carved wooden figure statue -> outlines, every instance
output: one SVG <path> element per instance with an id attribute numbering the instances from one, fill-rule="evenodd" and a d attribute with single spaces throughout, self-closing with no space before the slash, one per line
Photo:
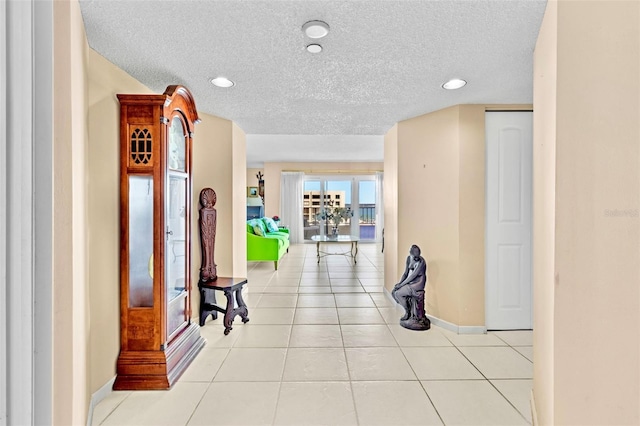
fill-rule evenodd
<path id="1" fill-rule="evenodd" d="M 414 330 L 428 330 L 430 327 L 430 321 L 426 316 L 424 307 L 425 289 L 427 278 L 426 273 L 427 267 L 425 259 L 421 255 L 421 249 L 416 245 L 411 245 L 410 254 L 407 258 L 405 271 L 401 278 L 399 283 L 395 285 L 392 294 L 393 298 L 405 309 L 405 314 L 400 321 L 400 325 L 406 328 Z"/>
<path id="2" fill-rule="evenodd" d="M 204 188 L 200 194 L 200 203 L 201 207 L 199 211 L 199 222 L 201 234 L 201 249 L 202 259 L 200 271 L 200 282 L 206 282 L 215 281 L 217 278 L 217 266 L 214 260 L 217 214 L 216 209 L 214 208 L 217 198 L 215 191 L 210 188 Z"/>

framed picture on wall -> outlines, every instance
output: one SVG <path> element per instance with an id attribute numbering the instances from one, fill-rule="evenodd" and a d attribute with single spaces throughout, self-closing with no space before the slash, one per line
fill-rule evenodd
<path id="1" fill-rule="evenodd" d="M 247 188 L 247 196 L 250 197 L 258 197 L 258 187 L 250 186 L 248 187 Z"/>

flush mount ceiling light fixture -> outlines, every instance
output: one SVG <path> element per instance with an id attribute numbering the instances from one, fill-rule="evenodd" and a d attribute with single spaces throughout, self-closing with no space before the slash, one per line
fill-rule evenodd
<path id="1" fill-rule="evenodd" d="M 453 90 L 458 89 L 466 85 L 468 83 L 464 80 L 460 79 L 451 79 L 442 85 L 443 88 L 449 90 Z"/>
<path id="2" fill-rule="evenodd" d="M 302 28 L 302 30 L 306 36 L 312 39 L 319 39 L 324 37 L 328 34 L 329 30 L 329 25 L 322 21 L 314 20 L 305 23 Z"/>
<path id="3" fill-rule="evenodd" d="M 224 77 L 216 77 L 211 80 L 212 84 L 218 87 L 224 88 L 228 88 L 233 87 L 235 83 L 232 81 Z"/>
<path id="4" fill-rule="evenodd" d="M 309 44 L 306 48 L 307 51 L 311 53 L 320 53 L 323 49 L 321 45 L 317 44 Z"/>

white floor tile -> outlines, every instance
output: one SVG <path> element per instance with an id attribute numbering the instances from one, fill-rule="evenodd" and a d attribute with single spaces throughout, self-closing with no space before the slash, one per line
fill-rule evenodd
<path id="1" fill-rule="evenodd" d="M 443 330 L 444 335 L 456 346 L 508 346 L 505 342 L 493 334 L 458 334 L 447 330 Z"/>
<path id="2" fill-rule="evenodd" d="M 335 297 L 336 302 L 336 306 L 340 308 L 347 307 L 370 307 L 374 309 L 375 305 L 370 295 L 366 294 L 336 294 Z"/>
<path id="3" fill-rule="evenodd" d="M 469 425 L 473 426 L 484 425 L 527 425 L 526 421 L 492 385 L 487 380 L 470 380 L 466 381 L 428 381 L 422 382 L 435 408 L 446 425 Z"/>
<path id="4" fill-rule="evenodd" d="M 251 289 L 246 292 L 243 292 L 242 296 L 244 301 L 247 306 L 247 307 L 251 308 L 256 306 L 262 296 L 262 291 L 259 292 L 252 287 Z"/>
<path id="5" fill-rule="evenodd" d="M 371 297 L 375 304 L 379 307 L 389 307 L 394 308 L 399 305 L 388 296 L 384 293 L 380 294 L 377 294 L 371 295 Z"/>
<path id="6" fill-rule="evenodd" d="M 271 425 L 274 418 L 280 385 L 280 382 L 254 382 L 252 383 L 212 383 L 196 409 L 188 425 L 193 426 L 199 425 L 206 426 L 214 424 L 221 425 Z"/>
<path id="7" fill-rule="evenodd" d="M 379 272 L 375 271 L 363 271 L 357 273 L 357 277 L 361 279 L 370 279 L 383 280 L 384 278 L 383 274 Z"/>
<path id="8" fill-rule="evenodd" d="M 270 288 L 278 286 L 281 287 L 296 287 L 299 285 L 300 281 L 299 279 L 281 278 L 272 278 L 269 282 L 266 288 Z"/>
<path id="9" fill-rule="evenodd" d="M 224 360 L 229 352 L 229 349 L 215 348 L 208 346 L 207 345 L 199 354 L 179 379 L 180 382 L 211 382 L 218 371 Z"/>
<path id="10" fill-rule="evenodd" d="M 515 346 L 517 347 L 513 347 L 513 348 L 524 356 L 533 363 L 533 347 L 531 346 Z"/>
<path id="11" fill-rule="evenodd" d="M 330 274 L 330 282 L 332 286 L 356 286 L 361 285 L 360 281 L 356 278 L 354 273 L 345 273 L 338 276 L 333 275 L 335 274 Z"/>
<path id="12" fill-rule="evenodd" d="M 288 325 L 292 324 L 295 308 L 253 308 L 249 310 L 249 315 L 250 321 L 247 325 L 266 325 L 283 324 Z M 238 324 L 243 324 L 240 320 Z"/>
<path id="13" fill-rule="evenodd" d="M 290 343 L 290 348 L 299 347 L 343 347 L 342 335 L 339 325 L 294 325 L 292 329 Z"/>
<path id="14" fill-rule="evenodd" d="M 336 271 L 330 270 L 329 275 L 331 279 L 331 280 L 333 286 L 334 281 L 342 281 L 340 280 L 349 281 L 355 281 L 358 285 L 359 283 L 354 272 L 350 270 L 348 271 Z"/>
<path id="15" fill-rule="evenodd" d="M 347 370 L 345 354 L 343 348 L 290 348 L 287 353 L 283 378 L 283 381 L 349 381 L 349 375 Z"/>
<path id="16" fill-rule="evenodd" d="M 331 286 L 331 291 L 334 293 L 365 293 L 364 289 L 363 287 L 359 285 L 360 286 Z"/>
<path id="17" fill-rule="evenodd" d="M 296 306 L 298 296 L 295 294 L 287 294 L 283 295 L 269 294 L 265 294 L 261 298 L 256 307 L 261 308 L 292 308 Z"/>
<path id="18" fill-rule="evenodd" d="M 240 326 L 235 326 L 235 323 L 232 331 L 228 335 L 224 335 L 225 328 L 222 324 L 223 315 L 219 313 L 218 320 L 211 322 L 207 322 L 204 326 L 200 328 L 200 334 L 207 342 L 205 348 L 231 348 L 243 331 L 244 325 Z M 238 320 L 239 325 L 243 323 Z M 251 310 L 249 310 L 249 314 L 251 314 Z"/>
<path id="19" fill-rule="evenodd" d="M 342 334 L 343 334 L 344 347 L 368 347 L 391 346 L 397 346 L 397 343 L 386 325 L 341 325 Z"/>
<path id="20" fill-rule="evenodd" d="M 94 407 L 92 420 L 91 424 L 95 425 L 99 425 L 130 395 L 131 391 L 113 391 L 108 395 Z"/>
<path id="21" fill-rule="evenodd" d="M 531 406 L 530 402 L 531 398 L 531 391 L 533 387 L 533 380 L 492 380 L 491 382 L 505 398 L 507 398 L 511 403 L 521 414 L 530 423 L 532 423 L 531 410 Z"/>
<path id="22" fill-rule="evenodd" d="M 431 329 L 422 331 L 410 330 L 403 327 L 396 323 L 388 325 L 391 331 L 400 346 L 406 346 L 410 347 L 414 346 L 418 347 L 425 346 L 453 346 L 451 342 L 444 336 L 439 327 L 432 325 Z"/>
<path id="23" fill-rule="evenodd" d="M 402 380 L 417 380 L 416 376 L 409 365 L 400 349 L 396 347 L 377 347 L 373 348 L 345 348 L 351 380 L 356 381 L 373 381 L 385 380 L 389 381 Z"/>
<path id="24" fill-rule="evenodd" d="M 215 382 L 229 382 L 242 381 L 246 382 L 261 381 L 280 381 L 282 376 L 286 352 L 286 349 L 280 348 L 233 348 L 230 352 L 214 379 Z"/>
<path id="25" fill-rule="evenodd" d="M 404 347 L 402 350 L 417 376 L 420 380 L 450 380 L 473 379 L 483 379 L 482 375 L 476 369 L 455 347 Z"/>
<path id="26" fill-rule="evenodd" d="M 324 382 L 318 383 L 308 382 L 306 383 L 282 383 L 275 421 L 274 425 L 292 425 L 296 426 L 307 425 L 358 425 L 349 382 Z"/>
<path id="27" fill-rule="evenodd" d="M 249 323 L 244 328 L 243 332 L 239 337 L 234 346 L 234 347 L 255 348 L 261 347 L 270 348 L 284 348 L 288 347 L 291 328 L 291 325 L 252 325 Z"/>
<path id="28" fill-rule="evenodd" d="M 330 286 L 322 287 L 305 287 L 302 286 L 298 287 L 298 293 L 301 294 L 328 294 L 332 293 L 331 288 Z"/>
<path id="29" fill-rule="evenodd" d="M 462 352 L 482 373 L 487 379 L 507 379 L 514 378 L 525 379 L 532 378 L 533 370 L 533 364 L 519 353 L 512 348 L 508 347 L 459 347 Z"/>
<path id="30" fill-rule="evenodd" d="M 387 324 L 392 324 L 399 325 L 399 321 L 403 314 L 402 310 L 392 307 L 382 308 L 384 307 L 379 307 L 378 309 L 383 318 Z M 376 296 L 373 293 L 372 296 Z"/>
<path id="31" fill-rule="evenodd" d="M 316 295 L 299 295 L 297 307 L 300 308 L 316 308 L 323 307 L 336 308 L 335 297 L 331 294 L 318 294 Z"/>
<path id="32" fill-rule="evenodd" d="M 360 281 L 360 285 L 361 284 L 365 286 L 374 286 L 383 287 L 384 285 L 384 279 L 380 278 L 366 278 L 362 276 L 362 273 L 358 272 L 357 276 Z"/>
<path id="33" fill-rule="evenodd" d="M 294 319 L 294 324 L 338 324 L 337 308 L 297 308 Z"/>
<path id="34" fill-rule="evenodd" d="M 328 278 L 318 279 L 311 279 L 303 278 L 300 283 L 300 287 L 328 287 L 330 286 L 330 282 Z"/>
<path id="35" fill-rule="evenodd" d="M 533 346 L 533 330 L 512 330 L 510 331 L 500 331 L 490 332 L 490 334 L 493 334 L 511 346 Z"/>
<path id="36" fill-rule="evenodd" d="M 338 313 L 340 324 L 360 324 L 364 325 L 379 324 L 385 324 L 384 320 L 376 308 L 338 308 Z"/>
<path id="37" fill-rule="evenodd" d="M 298 290 L 298 286 L 285 286 L 269 285 L 264 289 L 264 293 L 279 294 L 297 294 Z"/>
<path id="38" fill-rule="evenodd" d="M 410 425 L 443 425 L 439 417 L 421 385 L 418 381 L 390 381 L 385 382 L 353 382 L 352 386 L 358 418 L 361 425 L 387 425 L 391 426 Z"/>
<path id="39" fill-rule="evenodd" d="M 356 265 L 343 256 L 331 256 L 316 264 L 315 245 L 292 245 L 275 272 L 272 262 L 248 262 L 249 283 L 242 294 L 249 308 L 249 323 L 243 325 L 238 317 L 229 336 L 223 334 L 222 313 L 215 322 L 208 319 L 200 331 L 208 343 L 170 391 L 113 392 L 94 408 L 94 424 L 188 425 L 352 424 L 369 425 L 444 424 L 525 424 L 530 419 L 529 401 L 533 352 L 531 331 L 490 332 L 486 335 L 458 335 L 433 325 L 431 330 L 423 332 L 406 330 L 398 325 L 404 311 L 384 292 L 383 257 L 379 244 L 362 244 Z M 484 380 L 478 369 L 493 381 Z"/>
<path id="40" fill-rule="evenodd" d="M 170 426 L 186 424 L 207 389 L 210 383 L 179 382 L 174 385 L 172 389 L 165 391 L 136 391 L 131 393 L 105 420 L 102 424 L 122 426 L 133 425 L 163 425 Z"/>

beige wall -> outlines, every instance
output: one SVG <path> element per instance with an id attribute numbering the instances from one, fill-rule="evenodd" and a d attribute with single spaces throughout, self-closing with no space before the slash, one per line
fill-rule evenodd
<path id="1" fill-rule="evenodd" d="M 246 276 L 246 229 L 244 228 L 246 220 L 246 145 L 244 132 L 231 121 L 207 114 L 200 113 L 201 122 L 196 125 L 193 150 L 193 204 L 194 220 L 192 230 L 192 275 L 193 289 L 192 307 L 193 315 L 197 316 L 199 300 L 197 288 L 201 258 L 200 237 L 197 222 L 199 207 L 199 192 L 208 186 L 216 191 L 217 201 L 215 206 L 217 213 L 217 221 L 215 259 L 219 276 Z"/>
<path id="2" fill-rule="evenodd" d="M 384 135 L 384 174 L 383 178 L 384 216 L 384 273 L 385 283 L 388 289 L 391 289 L 393 285 L 399 281 L 400 275 L 398 273 L 398 169 L 398 124 L 396 124 Z M 404 263 L 400 266 L 404 269 Z"/>
<path id="3" fill-rule="evenodd" d="M 533 174 L 533 263 L 532 267 L 534 340 L 533 344 L 534 356 L 534 389 L 535 411 L 540 426 L 553 424 L 554 401 L 553 371 L 554 367 L 554 285 L 555 229 L 555 193 L 556 171 L 555 167 L 556 133 L 557 27 L 557 1 L 549 1 L 536 45 L 534 59 L 534 107 Z"/>
<path id="4" fill-rule="evenodd" d="M 458 224 L 459 204 L 459 178 L 458 107 L 452 107 L 398 123 L 398 250 L 396 258 L 398 274 L 403 273 L 410 246 L 416 243 L 422 250 L 422 254 L 428 262 L 428 282 L 425 308 L 429 314 L 459 325 L 459 272 L 458 268 L 459 246 Z M 385 282 L 389 290 L 393 282 Z"/>
<path id="5" fill-rule="evenodd" d="M 233 199 L 233 223 L 232 227 L 233 237 L 233 268 L 232 273 L 236 276 L 247 277 L 246 246 L 246 182 L 246 136 L 244 132 L 237 124 L 233 123 L 232 130 L 232 142 L 233 146 L 232 153 L 232 180 L 231 184 L 233 191 L 232 199 Z"/>
<path id="6" fill-rule="evenodd" d="M 383 170 L 383 163 L 348 163 L 344 162 L 326 163 L 313 163 L 291 162 L 287 163 L 279 162 L 271 162 L 264 165 L 265 195 L 265 215 L 269 217 L 280 214 L 280 177 L 282 171 L 303 171 L 309 174 L 315 173 L 338 174 L 347 174 L 356 173 L 359 171 L 366 171 L 371 172 Z"/>
<path id="7" fill-rule="evenodd" d="M 459 257 L 459 283 L 460 298 L 459 325 L 483 325 L 485 320 L 484 299 L 485 279 L 485 215 L 478 212 L 485 212 L 485 107 L 474 105 L 460 105 L 459 110 Z"/>
<path id="8" fill-rule="evenodd" d="M 54 83 L 53 150 L 54 207 L 53 226 L 53 360 L 53 424 L 86 424 L 86 415 L 89 401 L 88 350 L 89 316 L 87 282 L 87 153 L 86 149 L 87 133 L 87 55 L 88 47 L 78 2 L 54 2 L 54 49 L 53 79 Z"/>
<path id="9" fill-rule="evenodd" d="M 536 114 L 536 128 L 555 127 L 556 131 L 543 131 L 535 135 L 536 157 L 548 162 L 555 155 L 555 183 L 549 182 L 540 169 L 535 176 L 536 197 L 545 201 L 543 228 L 536 232 L 536 254 L 548 249 L 554 253 L 552 279 L 548 256 L 533 258 L 545 273 L 535 278 L 535 285 L 544 288 L 535 292 L 536 315 L 547 315 L 535 321 L 547 329 L 551 322 L 553 343 L 539 331 L 534 335 L 534 365 L 540 360 L 545 369 L 534 370 L 534 385 L 539 422 L 546 424 L 640 424 L 640 292 L 640 220 L 638 216 L 640 205 L 640 46 L 640 4 L 636 2 L 550 2 L 536 53 L 535 97 L 548 109 L 548 115 Z"/>
<path id="10" fill-rule="evenodd" d="M 395 262 L 396 276 L 387 275 L 385 281 L 388 291 L 398 281 L 403 270 L 410 246 L 416 244 L 421 247 L 424 257 L 428 260 L 427 310 L 429 314 L 461 326 L 484 326 L 484 246 L 485 110 L 485 105 L 462 105 L 448 108 L 400 122 L 397 126 L 397 141 L 393 136 L 385 140 L 385 171 L 397 168 L 397 182 L 385 181 L 385 193 L 391 188 L 397 189 L 397 203 L 389 205 L 391 212 L 385 211 L 385 216 L 397 214 L 397 248 L 390 248 L 385 257 L 385 268 L 389 271 L 389 262 Z M 392 152 L 397 150 L 397 159 L 387 155 L 387 148 Z M 396 143 L 397 149 L 391 148 Z"/>
<path id="11" fill-rule="evenodd" d="M 89 50 L 89 84 L 88 88 L 89 104 L 89 139 L 88 143 L 89 183 L 88 213 L 89 217 L 89 286 L 91 313 L 90 351 L 91 359 L 91 392 L 95 392 L 115 375 L 115 364 L 119 351 L 120 310 L 119 305 L 119 204 L 120 190 L 119 165 L 120 147 L 119 142 L 120 134 L 119 103 L 116 97 L 116 93 L 131 93 L 150 94 L 151 90 L 92 50 Z"/>
<path id="12" fill-rule="evenodd" d="M 256 176 L 258 172 L 260 172 L 264 173 L 264 169 L 260 168 L 248 168 L 246 172 L 246 186 L 253 186 L 257 187 L 258 185 L 258 180 Z"/>

